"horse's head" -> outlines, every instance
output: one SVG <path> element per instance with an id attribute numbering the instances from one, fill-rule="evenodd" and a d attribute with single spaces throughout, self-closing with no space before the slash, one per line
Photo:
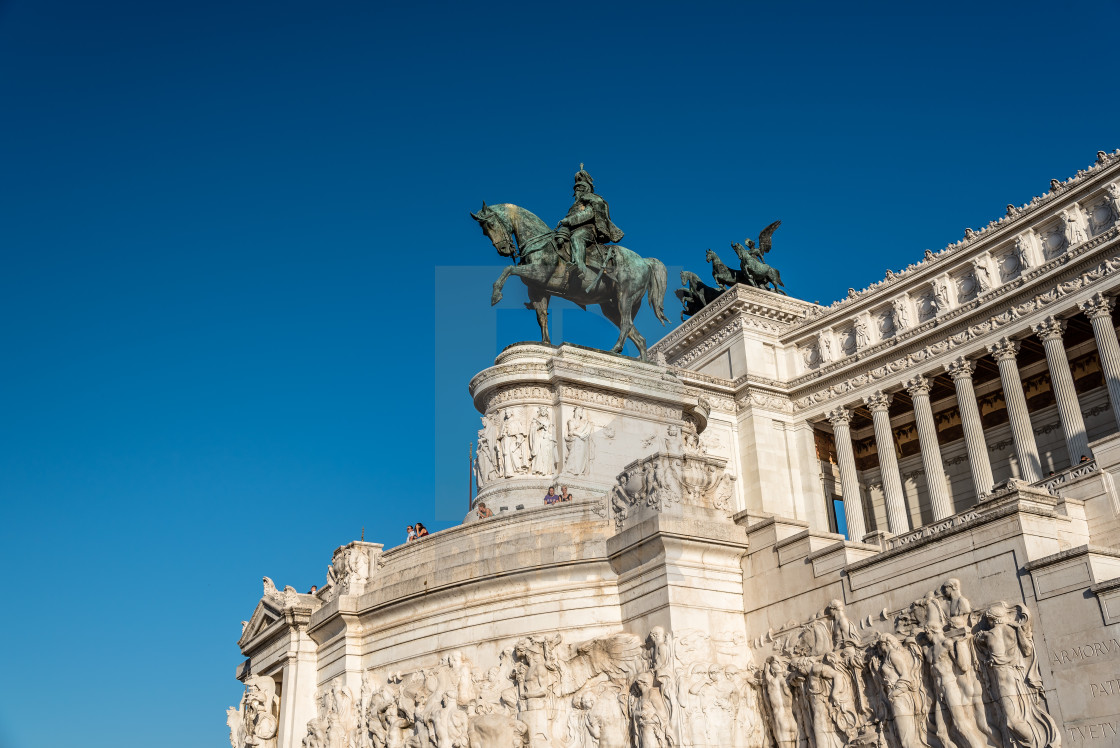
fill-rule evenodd
<path id="1" fill-rule="evenodd" d="M 681 271 L 680 278 L 682 284 L 691 288 L 700 283 L 700 278 L 695 274 L 689 271 Z"/>
<path id="2" fill-rule="evenodd" d="M 712 262 L 719 259 L 717 254 L 712 250 L 708 249 L 705 256 L 707 262 Z"/>
<path id="3" fill-rule="evenodd" d="M 483 232 L 491 241 L 495 249 L 503 256 L 508 257 L 514 255 L 514 247 L 511 236 L 511 230 L 503 219 L 502 214 L 488 206 L 483 201 L 482 208 L 476 213 L 470 213 L 471 217 L 478 222 Z"/>

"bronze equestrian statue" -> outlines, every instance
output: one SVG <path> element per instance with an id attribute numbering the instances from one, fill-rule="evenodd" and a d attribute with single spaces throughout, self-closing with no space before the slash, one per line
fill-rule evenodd
<path id="1" fill-rule="evenodd" d="M 667 269 L 658 259 L 642 257 L 623 246 L 605 244 L 622 238 L 622 233 L 610 220 L 607 202 L 593 192 L 593 181 L 582 165 L 575 177 L 575 201 L 556 231 L 552 231 L 541 219 L 529 211 L 514 204 L 483 205 L 479 211 L 471 214 L 498 253 L 513 260 L 514 264 L 506 268 L 493 285 L 491 305 L 500 301 L 504 284 L 511 275 L 519 276 L 528 289 L 529 301 L 526 307 L 535 310 L 544 344 L 550 342 L 548 330 L 548 304 L 552 296 L 564 297 L 582 307 L 597 303 L 607 318 L 619 328 L 619 337 L 611 351 L 620 354 L 628 338 L 634 343 L 642 361 L 648 361 L 646 342 L 632 323 L 644 295 L 648 297 L 650 305 L 662 325 L 668 321 L 664 314 L 663 303 L 667 282 Z"/>

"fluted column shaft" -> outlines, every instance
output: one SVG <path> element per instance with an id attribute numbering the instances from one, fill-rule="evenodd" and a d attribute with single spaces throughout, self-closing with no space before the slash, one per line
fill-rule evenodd
<path id="1" fill-rule="evenodd" d="M 864 518 L 858 478 L 850 429 L 851 412 L 842 407 L 829 412 L 828 417 L 833 426 L 843 497 L 845 517 L 849 539 L 860 543 L 867 533 Z"/>
<path id="2" fill-rule="evenodd" d="M 1037 446 L 1027 407 L 1017 363 L 1018 342 L 1005 337 L 988 347 L 989 352 L 997 362 L 1003 391 L 1022 480 L 1033 483 L 1041 479 L 1041 469 Z"/>
<path id="3" fill-rule="evenodd" d="M 913 403 L 923 467 L 926 475 L 927 487 L 935 520 L 940 520 L 953 514 L 952 502 L 944 480 L 943 465 L 930 400 L 930 388 L 929 381 L 919 374 L 907 382 L 906 386 Z"/>
<path id="4" fill-rule="evenodd" d="M 1098 352 L 1108 391 L 1111 406 L 1116 423 L 1120 428 L 1120 348 L 1111 315 L 1114 300 L 1099 293 L 1079 306 L 1086 315 L 1092 324 Z"/>
<path id="5" fill-rule="evenodd" d="M 1076 464 L 1082 455 L 1089 455 L 1087 435 L 1064 345 L 1063 335 L 1067 322 L 1049 315 L 1041 322 L 1031 328 L 1043 342 L 1051 381 L 1065 437 L 1071 465 Z"/>
<path id="6" fill-rule="evenodd" d="M 863 399 L 872 413 L 873 423 L 886 502 L 888 525 L 891 533 L 898 534 L 910 531 L 910 526 L 905 505 L 903 490 L 888 411 L 892 396 L 878 391 Z"/>
<path id="7" fill-rule="evenodd" d="M 972 378 L 973 366 L 972 362 L 962 357 L 947 364 L 946 370 L 954 381 L 967 451 L 971 475 L 977 495 L 984 496 L 991 492 L 994 482 L 980 414 L 978 407 Z"/>

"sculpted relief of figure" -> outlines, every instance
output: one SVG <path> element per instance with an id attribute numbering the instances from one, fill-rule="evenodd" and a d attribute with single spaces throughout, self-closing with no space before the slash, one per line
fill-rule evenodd
<path id="1" fill-rule="evenodd" d="M 1029 613 L 1022 605 L 1010 606 L 1004 602 L 997 602 L 983 613 L 983 629 L 976 634 L 977 647 L 983 655 L 992 685 L 1005 717 L 1003 726 L 1006 744 L 1020 748 L 1043 748 L 1060 745 L 1060 736 L 1056 723 L 1042 707 L 1042 682 L 1035 656 L 1033 636 Z"/>
<path id="2" fill-rule="evenodd" d="M 515 408 L 507 408 L 503 416 L 500 436 L 498 438 L 504 477 L 511 477 L 528 472 L 530 466 L 529 459 L 528 436 L 525 430 L 525 425 Z"/>
<path id="3" fill-rule="evenodd" d="M 551 476 L 555 474 L 558 460 L 556 439 L 553 435 L 552 424 L 548 408 L 543 406 L 537 408 L 530 427 L 530 445 L 532 473 L 536 475 Z"/>
<path id="4" fill-rule="evenodd" d="M 476 464 L 476 472 L 479 488 L 484 487 L 499 477 L 501 471 L 499 467 L 502 463 L 497 450 L 497 425 L 492 415 L 482 416 L 483 427 L 478 433 Z"/>
<path id="5" fill-rule="evenodd" d="M 1058 748 L 1058 727 L 1045 708 L 1029 613 L 1023 606 L 999 602 L 975 612 L 954 578 L 905 607 L 894 621 L 895 633 L 876 631 L 869 616 L 862 624 L 836 599 L 804 624 L 792 624 L 768 638 L 775 648 L 759 669 L 743 636 L 652 626 L 645 638 L 622 632 L 568 644 L 560 634 L 527 636 L 511 643 L 494 661 L 477 668 L 457 650 L 446 654 L 436 665 L 376 682 L 367 671 L 357 700 L 339 678 L 320 692 L 318 714 L 308 725 L 303 748 L 717 748 L 992 748 Z M 276 748 L 277 700 L 272 679 L 257 677 L 248 681 L 241 708 L 228 711 L 232 746 Z"/>
<path id="6" fill-rule="evenodd" d="M 593 457 L 591 437 L 593 428 L 584 408 L 576 406 L 573 410 L 572 417 L 567 421 L 565 441 L 566 446 L 565 473 L 577 476 L 586 475 L 589 471 Z"/>
<path id="7" fill-rule="evenodd" d="M 1066 246 L 1071 247 L 1085 241 L 1085 233 L 1080 221 L 1075 211 L 1063 210 L 1059 214 L 1060 224 L 1065 237 Z"/>
<path id="8" fill-rule="evenodd" d="M 978 614 L 962 592 L 960 580 L 950 579 L 903 609 L 894 620 L 895 633 L 875 632 L 870 617 L 861 625 L 849 618 L 841 601 L 836 600 L 804 624 L 792 623 L 772 637 L 775 649 L 759 675 L 769 735 L 775 748 L 825 747 L 884 745 L 894 748 L 977 748 L 1012 745 L 1016 748 L 1055 748 L 1061 744 L 1057 724 L 1046 711 L 1028 611 L 1023 606 L 997 602 Z"/>
<path id="9" fill-rule="evenodd" d="M 231 728 L 230 739 L 232 748 L 245 748 L 252 745 L 261 748 L 275 748 L 279 714 L 279 701 L 276 696 L 276 686 L 272 678 L 260 675 L 249 676 L 245 682 L 246 688 L 239 707 L 227 709 L 227 725 Z"/>

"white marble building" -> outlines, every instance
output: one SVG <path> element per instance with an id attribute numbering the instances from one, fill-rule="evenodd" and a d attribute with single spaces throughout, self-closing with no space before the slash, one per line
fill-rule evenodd
<path id="1" fill-rule="evenodd" d="M 841 747 L 1120 746 L 1120 351 L 1114 295 L 1120 295 L 1120 157 L 1119 150 L 977 231 L 827 308 L 737 285 L 652 347 L 650 364 L 569 345 L 517 344 L 471 381 L 469 390 L 480 413 L 478 498 L 494 515 L 472 511 L 461 525 L 396 548 L 355 541 L 335 550 L 325 587 L 313 596 L 275 587 L 270 580 L 239 641 L 245 697 L 228 715 L 233 748 L 512 748 Z M 546 507 L 540 499 L 548 485 L 569 485 L 576 500 Z"/>

